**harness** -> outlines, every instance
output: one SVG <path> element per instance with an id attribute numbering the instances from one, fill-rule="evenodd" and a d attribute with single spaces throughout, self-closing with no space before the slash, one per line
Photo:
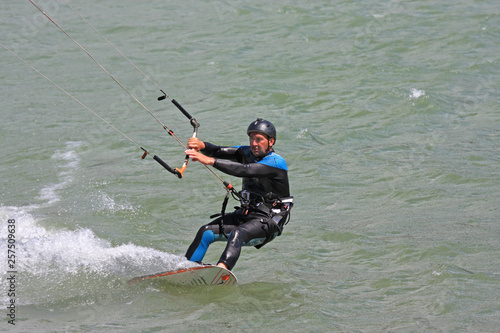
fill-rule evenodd
<path id="1" fill-rule="evenodd" d="M 254 210 L 267 216 L 259 221 L 263 224 L 262 228 L 266 233 L 266 238 L 262 244 L 255 246 L 256 248 L 260 248 L 270 241 L 276 236 L 280 236 L 282 233 L 284 226 L 289 223 L 290 217 L 290 212 L 293 205 L 293 197 L 287 197 L 283 198 L 277 198 L 270 202 L 261 202 L 256 204 Z M 275 231 L 277 228 L 277 235 Z"/>
<path id="2" fill-rule="evenodd" d="M 263 196 L 257 193 L 245 190 L 237 192 L 233 189 L 232 193 L 234 198 L 240 201 L 240 206 L 233 207 L 240 211 L 243 216 L 246 216 L 250 213 L 257 213 L 264 216 L 260 220 L 263 229 L 266 233 L 266 238 L 262 244 L 256 246 L 256 248 L 260 248 L 270 241 L 275 237 L 275 231 L 277 228 L 277 236 L 281 235 L 284 227 L 290 221 L 290 212 L 293 206 L 293 196 L 266 200 Z M 230 190 L 228 191 L 222 204 L 221 212 L 210 216 L 211 219 L 222 215 L 219 224 L 219 233 L 227 238 L 229 238 L 224 231 L 223 225 L 224 217 L 228 202 Z"/>

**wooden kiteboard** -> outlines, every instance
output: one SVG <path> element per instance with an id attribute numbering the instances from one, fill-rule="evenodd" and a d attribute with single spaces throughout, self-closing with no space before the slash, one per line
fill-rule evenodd
<path id="1" fill-rule="evenodd" d="M 164 272 L 134 278 L 128 281 L 128 285 L 140 281 L 146 280 L 163 281 L 167 283 L 179 285 L 184 285 L 201 286 L 205 285 L 209 286 L 216 285 L 232 285 L 236 284 L 237 280 L 236 276 L 230 271 L 221 267 L 209 265 L 202 266 L 198 266 L 190 268 Z"/>

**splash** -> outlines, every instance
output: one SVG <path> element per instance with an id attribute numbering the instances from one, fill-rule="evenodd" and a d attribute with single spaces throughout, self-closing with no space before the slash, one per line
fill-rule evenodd
<path id="1" fill-rule="evenodd" d="M 19 276 L 19 305 L 64 302 L 77 298 L 76 303 L 87 302 L 112 289 L 117 293 L 127 280 L 136 276 L 195 266 L 192 262 L 187 261 L 185 257 L 174 255 L 151 248 L 139 246 L 132 243 L 113 246 L 109 241 L 100 238 L 89 228 L 68 229 L 52 228 L 37 214 L 43 209 L 61 202 L 61 190 L 71 187 L 80 162 L 76 149 L 81 146 L 83 142 L 67 142 L 65 148 L 54 153 L 51 158 L 57 163 L 59 170 L 59 181 L 41 189 L 39 199 L 44 201 L 39 204 L 33 204 L 21 207 L 0 205 L 0 244 L 7 244 L 8 239 L 7 226 L 9 220 L 15 220 L 16 262 L 16 269 Z M 99 205 L 93 207 L 98 211 L 107 211 L 134 210 L 131 204 L 118 204 L 106 193 L 99 191 L 94 196 Z M 7 260 L 0 260 L 0 299 L 6 302 L 6 296 Z M 7 258 L 7 246 L 0 246 L 0 258 Z M 73 221 L 67 225 L 79 225 L 78 221 Z"/>
<path id="2" fill-rule="evenodd" d="M 48 299 L 52 302 L 77 295 L 87 294 L 86 298 L 100 290 L 107 290 L 110 283 L 122 285 L 126 280 L 135 276 L 149 274 L 164 271 L 193 267 L 194 263 L 187 261 L 184 257 L 171 254 L 154 249 L 135 245 L 131 243 L 113 246 L 107 240 L 101 239 L 90 229 L 84 228 L 73 230 L 52 230 L 42 227 L 36 217 L 22 207 L 0 206 L 0 217 L 1 221 L 0 230 L 7 230 L 7 219 L 14 219 L 16 223 L 16 259 L 17 271 L 23 281 L 20 303 L 24 304 L 43 303 Z M 0 290 L 3 298 L 6 294 L 5 285 L 7 267 L 6 259 L 0 262 L 2 286 Z M 4 245 L 0 250 L 0 257 L 7 258 L 7 250 Z M 6 233 L 2 232 L 0 237 L 2 245 L 7 243 Z"/>
<path id="3" fill-rule="evenodd" d="M 64 162 L 59 168 L 62 170 L 58 173 L 61 181 L 55 184 L 52 184 L 41 189 L 38 199 L 45 201 L 47 205 L 51 205 L 61 200 L 58 191 L 67 187 L 72 183 L 74 170 L 77 169 L 79 162 L 79 158 L 75 150 L 83 144 L 83 142 L 77 141 L 71 141 L 66 143 L 66 149 L 62 151 L 57 151 L 52 155 L 51 159 Z"/>
<path id="4" fill-rule="evenodd" d="M 131 204 L 127 202 L 117 203 L 114 198 L 113 198 L 106 193 L 99 190 L 92 198 L 93 204 L 93 208 L 97 211 L 106 211 L 110 212 L 125 211 L 135 212 L 135 208 Z"/>
<path id="5" fill-rule="evenodd" d="M 417 99 L 425 95 L 425 91 L 424 90 L 420 90 L 415 88 L 411 88 L 409 98 L 410 100 Z"/>

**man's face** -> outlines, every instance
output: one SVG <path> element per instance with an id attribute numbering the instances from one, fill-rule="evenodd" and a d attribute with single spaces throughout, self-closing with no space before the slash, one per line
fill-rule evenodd
<path id="1" fill-rule="evenodd" d="M 256 157 L 262 157 L 266 155 L 274 143 L 274 138 L 268 139 L 269 138 L 265 135 L 258 133 L 250 133 L 249 138 L 251 153 Z"/>

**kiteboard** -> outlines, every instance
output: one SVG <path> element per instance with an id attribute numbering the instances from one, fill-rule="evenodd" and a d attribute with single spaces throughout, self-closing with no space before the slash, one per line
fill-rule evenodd
<path id="1" fill-rule="evenodd" d="M 236 276 L 230 271 L 222 267 L 210 265 L 206 265 L 202 266 L 198 266 L 174 271 L 168 271 L 134 278 L 128 281 L 128 285 L 140 281 L 148 280 L 155 281 L 160 281 L 171 284 L 180 285 L 202 286 L 227 285 L 232 285 L 236 284 L 237 280 Z"/>

